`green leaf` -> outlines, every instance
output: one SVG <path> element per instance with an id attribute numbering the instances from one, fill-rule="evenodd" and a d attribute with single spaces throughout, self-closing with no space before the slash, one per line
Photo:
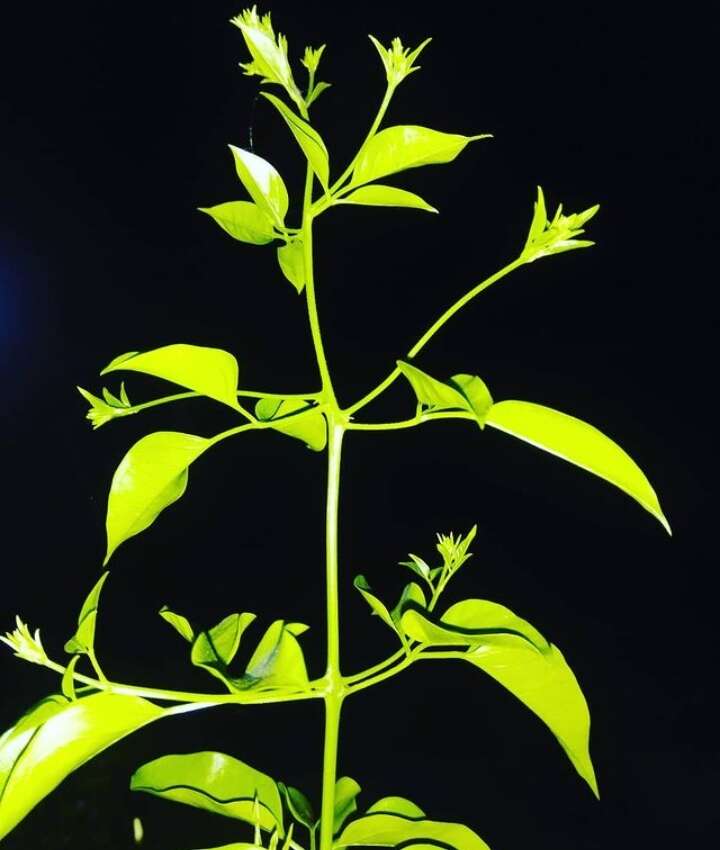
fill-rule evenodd
<path id="1" fill-rule="evenodd" d="M 194 638 L 194 631 L 188 619 L 182 615 L 180 615 L 170 610 L 167 606 L 163 606 L 158 613 L 167 622 L 174 627 L 179 634 L 189 642 L 192 642 Z"/>
<path id="2" fill-rule="evenodd" d="M 301 418 L 295 418 L 291 415 L 308 408 L 312 403 L 299 399 L 283 399 L 279 397 L 267 397 L 258 401 L 255 407 L 255 415 L 261 422 L 273 422 L 271 427 L 279 432 L 303 441 L 309 448 L 315 451 L 321 451 L 325 448 L 327 441 L 327 427 L 325 418 L 321 413 L 305 415 Z"/>
<path id="3" fill-rule="evenodd" d="M 334 799 L 334 811 L 333 834 L 337 834 L 340 830 L 347 817 L 358 809 L 356 799 L 362 788 L 354 779 L 344 776 L 337 779 L 335 786 Z"/>
<path id="4" fill-rule="evenodd" d="M 381 846 L 394 847 L 399 844 L 428 842 L 442 845 L 460 850 L 489 850 L 488 846 L 479 836 L 466 826 L 460 824 L 420 820 L 410 820 L 400 815 L 376 813 L 364 816 L 351 822 L 334 842 L 334 848 L 354 846 Z"/>
<path id="5" fill-rule="evenodd" d="M 230 148 L 234 158 L 237 174 L 253 200 L 260 208 L 266 211 L 276 225 L 280 228 L 284 228 L 284 219 L 288 209 L 289 201 L 286 187 L 280 175 L 270 163 L 255 154 L 230 144 Z"/>
<path id="6" fill-rule="evenodd" d="M 241 614 L 237 613 L 230 614 L 215 626 L 208 630 L 199 633 L 194 639 L 191 651 L 191 660 L 194 665 L 204 668 L 228 685 L 228 678 L 224 672 L 237 652 L 242 635 L 247 628 L 255 619 L 255 614 L 245 612 Z"/>
<path id="7" fill-rule="evenodd" d="M 71 654 L 80 653 L 92 653 L 94 649 L 94 643 L 96 623 L 99 600 L 102 588 L 110 572 L 106 571 L 102 575 L 93 588 L 84 603 L 78 617 L 78 626 L 74 636 L 67 641 L 64 647 L 65 651 Z"/>
<path id="8" fill-rule="evenodd" d="M 233 355 L 220 349 L 184 344 L 173 344 L 142 353 L 126 356 L 118 363 L 117 358 L 101 371 L 101 375 L 118 370 L 130 370 L 162 378 L 228 405 L 237 411 L 238 365 L 236 359 Z"/>
<path id="9" fill-rule="evenodd" d="M 357 189 L 350 194 L 335 202 L 360 205 L 402 207 L 420 209 L 430 212 L 437 213 L 437 209 L 432 206 L 419 196 L 406 190 L 379 184 L 374 184 Z"/>
<path id="10" fill-rule="evenodd" d="M 494 404 L 487 417 L 487 424 L 566 460 L 604 479 L 629 495 L 660 521 L 667 531 L 671 534 L 670 526 L 662 511 L 655 493 L 646 476 L 630 457 L 615 443 L 594 427 L 574 417 L 537 404 L 512 400 Z"/>
<path id="11" fill-rule="evenodd" d="M 253 811 L 255 797 L 258 802 L 260 827 L 268 831 L 278 829 L 280 836 L 284 834 L 281 800 L 277 785 L 273 779 L 239 760 L 223 753 L 206 751 L 194 753 L 164 756 L 142 765 L 133 775 L 130 784 L 131 790 L 140 791 L 251 823 L 255 822 Z"/>
<path id="12" fill-rule="evenodd" d="M 522 637 L 537 651 L 549 651 L 550 645 L 537 629 L 504 606 L 487 600 L 469 599 L 452 605 L 439 620 L 430 617 L 417 610 L 409 609 L 402 614 L 401 625 L 406 634 L 414 640 L 433 645 L 455 645 L 476 646 L 487 642 L 505 645 L 505 637 Z"/>
<path id="13" fill-rule="evenodd" d="M 141 698 L 107 693 L 97 693 L 72 702 L 60 695 L 50 696 L 35 706 L 0 738 L 0 840 L 6 835 L 46 796 L 74 770 L 118 740 L 163 715 L 164 710 Z"/>
<path id="14" fill-rule="evenodd" d="M 298 789 L 292 786 L 288 786 L 279 781 L 278 786 L 286 801 L 287 806 L 292 816 L 297 822 L 301 823 L 309 829 L 313 829 L 316 823 L 316 819 L 312 804 L 306 795 Z"/>
<path id="15" fill-rule="evenodd" d="M 324 189 L 328 191 L 329 175 L 329 156 L 326 146 L 319 134 L 312 126 L 297 115 L 284 103 L 277 97 L 267 92 L 260 93 L 274 105 L 287 124 L 293 135 L 301 148 L 313 171 L 317 176 Z"/>
<path id="16" fill-rule="evenodd" d="M 462 374 L 452 376 L 451 381 L 458 389 L 466 399 L 470 411 L 474 413 L 481 429 L 484 427 L 488 413 L 493 404 L 493 400 L 485 383 L 477 376 Z"/>
<path id="17" fill-rule="evenodd" d="M 421 558 L 409 552 L 410 561 L 405 561 L 399 562 L 399 565 L 406 566 L 426 581 L 430 582 L 431 576 L 431 571 L 429 565 Z"/>
<path id="18" fill-rule="evenodd" d="M 247 243 L 261 245 L 269 243 L 276 238 L 272 219 L 264 209 L 260 208 L 257 204 L 245 201 L 232 201 L 223 203 L 207 208 L 198 208 L 198 210 L 207 214 L 216 221 L 219 226 L 235 239 Z"/>
<path id="19" fill-rule="evenodd" d="M 464 410 L 468 410 L 468 403 L 464 395 L 457 389 L 433 378 L 416 367 L 402 361 L 397 361 L 397 367 L 411 385 L 420 404 L 435 409 L 458 408 Z"/>
<path id="20" fill-rule="evenodd" d="M 298 294 L 302 293 L 306 281 L 303 242 L 299 237 L 276 249 L 279 266 L 282 272 L 285 277 L 295 288 Z"/>
<path id="21" fill-rule="evenodd" d="M 470 141 L 490 137 L 486 134 L 471 137 L 455 134 L 449 134 L 418 126 L 391 126 L 376 134 L 362 150 L 355 165 L 351 185 L 360 185 L 390 174 L 423 165 L 447 163 L 455 159 Z"/>
<path id="22" fill-rule="evenodd" d="M 359 575 L 354 578 L 353 584 L 367 602 L 375 614 L 377 614 L 393 631 L 397 631 L 395 623 L 389 611 L 383 602 L 371 592 L 371 589 L 364 576 Z"/>
<path id="23" fill-rule="evenodd" d="M 405 798 L 397 796 L 389 796 L 380 799 L 366 810 L 368 814 L 375 813 L 394 814 L 409 818 L 423 818 L 426 813 L 413 802 Z"/>
<path id="24" fill-rule="evenodd" d="M 108 546 L 104 563 L 106 564 L 115 550 L 122 542 L 148 528 L 165 508 L 181 497 L 187 486 L 188 466 L 212 444 L 210 440 L 193 435 L 176 432 L 156 432 L 142 438 L 132 446 L 119 465 L 113 477 L 109 494 L 106 525 Z"/>
<path id="25" fill-rule="evenodd" d="M 401 617 L 403 613 L 409 605 L 418 606 L 422 608 L 427 608 L 427 602 L 422 588 L 416 582 L 410 582 L 403 590 L 399 601 L 391 613 L 392 620 L 396 625 L 399 624 Z"/>
<path id="26" fill-rule="evenodd" d="M 305 687 L 309 682 L 302 649 L 292 629 L 282 620 L 275 620 L 267 630 L 261 639 L 246 668 L 245 676 L 264 687 Z"/>
<path id="27" fill-rule="evenodd" d="M 66 667 L 61 680 L 61 687 L 62 693 L 68 700 L 73 701 L 77 699 L 74 676 L 75 668 L 80 657 L 80 655 L 73 655 Z"/>
<path id="28" fill-rule="evenodd" d="M 314 87 L 306 102 L 307 108 L 325 91 L 330 88 L 332 84 L 323 81 L 319 81 Z"/>
<path id="29" fill-rule="evenodd" d="M 598 790 L 589 750 L 589 738 L 590 718 L 587 704 L 575 677 L 559 649 L 551 644 L 549 652 L 538 653 L 522 638 L 515 638 L 506 645 L 482 646 L 463 655 L 465 659 L 491 676 L 519 699 L 547 725 L 563 748 L 578 772 L 598 797 Z"/>

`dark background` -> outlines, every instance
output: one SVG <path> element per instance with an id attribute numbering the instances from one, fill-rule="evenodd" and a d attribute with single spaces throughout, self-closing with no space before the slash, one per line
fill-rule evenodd
<path id="1" fill-rule="evenodd" d="M 365 805 L 386 794 L 406 794 L 437 819 L 466 821 L 497 850 L 707 846 L 718 826 L 717 635 L 715 595 L 715 310 L 718 177 L 709 24 L 690 4 L 662 12 L 658 5 L 456 3 L 424 9 L 414 3 L 273 3 L 273 18 L 297 58 L 305 44 L 329 43 L 319 76 L 334 84 L 312 110 L 337 175 L 363 136 L 384 89 L 383 71 L 365 33 L 414 45 L 433 34 L 420 71 L 401 85 L 387 120 L 464 133 L 493 132 L 496 139 L 470 146 L 453 165 L 416 170 L 389 181 L 420 193 L 442 211 L 438 217 L 407 210 L 341 209 L 322 217 L 316 228 L 319 309 L 340 401 L 349 404 L 376 383 L 438 313 L 473 284 L 515 257 L 524 242 L 537 183 L 568 211 L 603 205 L 589 229 L 598 246 L 527 265 L 478 299 L 431 343 L 416 362 L 433 374 L 480 373 L 497 399 L 522 398 L 565 410 L 597 425 L 629 451 L 652 480 L 675 532 L 672 539 L 635 502 L 593 477 L 501 434 L 454 423 L 383 435 L 351 434 L 346 441 L 341 526 L 344 669 L 358 670 L 393 650 L 393 641 L 351 588 L 351 576 L 363 571 L 380 595 L 393 600 L 408 576 L 395 564 L 410 550 L 431 558 L 435 532 L 480 528 L 473 563 L 465 567 L 450 595 L 494 598 L 525 616 L 562 648 L 582 685 L 593 715 L 592 749 L 603 799 L 597 803 L 542 724 L 500 687 L 460 664 L 420 665 L 345 705 L 339 770 L 360 780 Z M 146 432 L 170 428 L 209 435 L 232 424 L 231 416 L 209 401 L 166 407 L 91 431 L 75 383 L 99 392 L 98 370 L 117 354 L 181 341 L 224 348 L 237 355 L 245 387 L 302 393 L 317 386 L 303 302 L 277 271 L 273 249 L 236 244 L 194 208 L 244 197 L 225 144 L 247 146 L 250 124 L 256 151 L 278 166 L 296 200 L 301 192 L 302 160 L 271 107 L 255 97 L 258 84 L 236 66 L 247 57 L 240 33 L 226 22 L 241 3 L 90 3 L 24 5 L 4 12 L 0 316 L 3 407 L 3 630 L 20 611 L 57 659 L 103 558 L 105 497 L 113 470 L 128 447 Z M 182 642 L 156 615 L 164 602 L 206 627 L 233 610 L 257 611 L 264 623 L 281 616 L 313 625 L 303 642 L 312 675 L 322 673 L 324 617 L 322 550 L 323 457 L 280 435 L 263 433 L 228 442 L 192 468 L 188 493 L 148 531 L 119 549 L 104 596 L 97 649 L 114 680 L 210 690 L 213 683 L 188 663 Z M 141 762 L 167 752 L 221 748 L 317 797 L 321 748 L 321 706 L 220 708 L 147 728 L 76 772 L 4 841 L 10 848 L 131 848 L 131 817 L 142 816 L 149 849 L 182 850 L 250 839 L 243 825 L 127 792 L 128 776 Z M 31 702 L 59 686 L 55 675 L 1 654 L 3 729 Z M 372 419 L 410 416 L 415 402 L 399 381 L 387 399 L 362 412 Z M 149 399 L 166 388 L 130 375 L 130 399 Z"/>

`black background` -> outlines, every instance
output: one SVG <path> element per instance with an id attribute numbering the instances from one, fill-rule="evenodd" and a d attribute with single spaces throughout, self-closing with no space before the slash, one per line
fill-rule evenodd
<path id="1" fill-rule="evenodd" d="M 575 414 L 612 435 L 649 474 L 674 529 L 673 539 L 636 504 L 604 483 L 510 438 L 457 422 L 383 435 L 351 434 L 345 443 L 341 533 L 344 670 L 358 670 L 395 647 L 351 587 L 351 576 L 363 571 L 380 595 L 393 600 L 407 577 L 396 564 L 409 550 L 431 557 L 435 532 L 480 527 L 474 560 L 458 578 L 453 597 L 484 596 L 514 608 L 561 646 L 584 688 L 593 716 L 592 749 L 603 799 L 596 803 L 544 726 L 509 695 L 462 664 L 421 665 L 346 704 L 339 767 L 362 783 L 364 805 L 385 794 L 406 794 L 437 819 L 466 821 L 497 850 L 707 846 L 717 828 L 718 744 L 714 707 L 717 676 L 715 574 L 715 311 L 718 173 L 709 24 L 691 4 L 665 12 L 652 5 L 456 3 L 426 8 L 406 3 L 276 3 L 272 7 L 275 29 L 288 33 L 293 58 L 308 44 L 329 43 L 320 76 L 334 84 L 312 110 L 337 175 L 362 137 L 383 92 L 384 76 L 366 32 L 412 45 L 433 34 L 420 71 L 401 85 L 387 120 L 464 133 L 493 132 L 495 139 L 470 146 L 453 165 L 416 170 L 391 181 L 420 193 L 442 211 L 438 217 L 404 210 L 340 209 L 316 224 L 319 305 L 333 377 L 343 404 L 365 394 L 438 314 L 467 288 L 516 256 L 526 233 L 537 183 L 568 211 L 603 205 L 589 229 L 597 247 L 538 261 L 493 287 L 442 331 L 416 362 L 433 374 L 480 373 L 497 399 L 526 398 Z M 240 33 L 226 21 L 241 8 L 229 2 L 35 5 L 4 12 L 0 319 L 3 407 L 3 629 L 19 611 L 57 658 L 103 559 L 105 498 L 112 472 L 127 448 L 146 432 L 170 428 L 209 435 L 233 423 L 220 406 L 200 401 L 163 408 L 91 432 L 75 383 L 99 392 L 98 370 L 117 354 L 181 341 L 230 349 L 240 361 L 242 386 L 301 393 L 317 386 L 302 300 L 279 274 L 272 249 L 236 244 L 194 208 L 243 197 L 225 144 L 249 145 L 279 168 L 296 200 L 302 184 L 301 160 L 279 119 L 236 65 L 247 58 Z M 312 675 L 323 666 L 322 457 L 279 435 L 264 433 L 228 442 L 193 467 L 187 494 L 146 533 L 120 547 L 104 597 L 97 647 L 109 675 L 119 681 L 202 689 L 212 684 L 187 662 L 181 640 L 156 617 L 165 602 L 205 627 L 232 610 L 257 611 L 264 623 L 281 616 L 313 625 L 303 642 Z M 9 848 L 131 848 L 131 817 L 142 816 L 148 848 L 182 850 L 250 839 L 242 825 L 126 791 L 134 767 L 164 752 L 221 748 L 317 797 L 321 748 L 321 706 L 313 705 L 221 708 L 147 728 L 77 771 L 4 841 Z M 58 686 L 57 677 L 11 657 L 1 655 L 3 729 L 30 703 Z M 411 393 L 399 382 L 366 418 L 405 417 L 414 409 Z M 132 400 L 158 394 L 158 383 L 130 376 Z"/>

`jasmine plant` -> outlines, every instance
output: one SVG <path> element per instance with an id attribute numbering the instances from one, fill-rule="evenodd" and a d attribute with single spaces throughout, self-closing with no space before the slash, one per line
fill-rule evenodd
<path id="1" fill-rule="evenodd" d="M 307 77 L 303 87 L 295 81 L 285 36 L 275 33 L 269 13 L 261 17 L 254 7 L 233 18 L 250 56 L 242 65 L 246 75 L 260 78 L 261 94 L 295 140 L 306 167 L 301 219 L 288 223 L 289 197 L 285 182 L 274 166 L 256 153 L 231 144 L 230 153 L 239 182 L 238 199 L 199 208 L 237 242 L 274 249 L 279 271 L 292 286 L 287 295 L 304 298 L 317 367 L 319 385 L 306 393 L 262 392 L 239 387 L 237 358 L 225 350 L 182 343 L 121 354 L 101 370 L 101 376 L 142 373 L 179 386 L 181 391 L 137 403 L 122 382 L 115 393 L 106 386 L 97 394 L 78 388 L 90 406 L 87 416 L 95 429 L 155 406 L 201 398 L 232 409 L 238 424 L 210 437 L 173 431 L 151 432 L 130 447 L 114 473 L 108 495 L 106 568 L 116 549 L 144 531 L 185 492 L 192 464 L 213 461 L 221 443 L 252 431 L 273 430 L 324 456 L 327 464 L 325 583 L 327 606 L 327 665 L 319 677 L 308 674 L 301 644 L 307 625 L 287 618 L 268 623 L 252 638 L 256 613 L 224 610 L 215 626 L 195 625 L 181 612 L 164 607 L 158 613 L 175 632 L 191 663 L 211 675 L 206 692 L 190 692 L 116 682 L 101 666 L 95 652 L 96 618 L 109 572 L 105 569 L 81 606 L 74 631 L 65 644 L 68 660 L 50 659 L 39 635 L 18 617 L 15 630 L 0 638 L 18 657 L 58 673 L 58 689 L 28 710 L 0 739 L 0 838 L 6 835 L 74 769 L 131 732 L 169 716 L 229 704 L 245 705 L 316 700 L 323 702 L 325 717 L 321 787 L 317 796 L 269 776 L 234 755 L 208 751 L 166 755 L 138 767 L 131 779 L 131 788 L 238 820 L 238 841 L 225 848 L 262 847 L 301 850 L 338 850 L 350 846 L 443 845 L 465 850 L 482 850 L 488 845 L 468 826 L 432 819 L 415 801 L 388 795 L 358 811 L 359 783 L 338 773 L 337 754 L 343 702 L 416 663 L 460 659 L 490 676 L 533 711 L 559 742 L 578 774 L 596 795 L 598 788 L 589 750 L 589 711 L 583 694 L 561 651 L 530 623 L 500 603 L 473 597 L 447 604 L 444 596 L 457 572 L 469 561 L 475 532 L 439 534 L 432 551 L 427 540 L 401 564 L 413 574 L 394 606 L 358 575 L 353 584 L 381 625 L 395 635 L 397 650 L 367 669 L 347 673 L 341 665 L 338 586 L 347 579 L 338 562 L 339 493 L 344 440 L 459 418 L 479 432 L 489 426 L 580 467 L 624 491 L 670 530 L 655 493 L 642 471 L 616 442 L 577 418 L 530 401 L 494 399 L 482 378 L 470 370 L 449 376 L 432 374 L 416 360 L 439 330 L 479 294 L 520 267 L 552 255 L 592 246 L 584 232 L 598 205 L 567 215 L 560 205 L 549 215 L 542 189 L 538 188 L 528 232 L 504 267 L 470 288 L 429 325 L 409 350 L 367 394 L 345 406 L 339 403 L 324 345 L 316 298 L 314 222 L 340 205 L 385 206 L 435 213 L 435 208 L 419 195 L 381 181 L 412 168 L 452 163 L 467 147 L 476 156 L 487 133 L 469 136 L 413 125 L 383 126 L 386 112 L 402 81 L 415 72 L 429 38 L 411 50 L 396 37 L 388 48 L 370 36 L 386 71 L 387 88 L 367 134 L 345 169 L 331 169 L 327 145 L 311 122 L 310 110 L 330 86 L 318 77 L 325 46 L 306 48 L 301 61 Z M 397 421 L 368 421 L 366 409 L 396 381 L 407 382 L 407 417 Z M 142 824 L 134 823 L 137 841 L 142 838 Z"/>

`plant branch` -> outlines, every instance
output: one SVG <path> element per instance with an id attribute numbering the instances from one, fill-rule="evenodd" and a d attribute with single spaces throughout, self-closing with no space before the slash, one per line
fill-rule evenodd
<path id="1" fill-rule="evenodd" d="M 229 694 L 221 694 L 203 693 L 154 688 L 117 683 L 104 679 L 98 679 L 79 673 L 73 672 L 73 679 L 97 690 L 164 701 L 189 703 L 228 704 L 258 704 L 288 702 L 322 697 L 323 695 L 318 683 L 310 683 L 310 689 L 289 693 L 259 692 L 255 694 L 249 691 Z M 62 675 L 67 667 L 48 659 L 42 665 Z"/>
<path id="2" fill-rule="evenodd" d="M 347 685 L 354 683 L 370 676 L 403 658 L 406 654 L 406 650 L 402 647 L 393 654 L 377 664 L 358 673 L 350 675 L 345 677 L 345 681 Z"/>
<path id="3" fill-rule="evenodd" d="M 450 306 L 428 329 L 406 354 L 407 359 L 413 359 L 445 324 L 451 318 L 468 303 L 491 285 L 505 276 L 519 266 L 524 264 L 524 260 L 518 258 L 507 265 L 474 287 Z M 379 384 L 363 397 L 344 411 L 347 415 L 351 415 L 362 408 L 381 394 L 402 374 L 396 366 Z"/>
<path id="4" fill-rule="evenodd" d="M 349 430 L 372 431 L 386 431 L 406 429 L 435 420 L 458 419 L 477 421 L 475 415 L 468 412 L 459 411 L 455 412 L 441 412 L 429 414 L 421 414 L 410 419 L 383 423 L 362 423 L 350 422 L 347 427 Z"/>

